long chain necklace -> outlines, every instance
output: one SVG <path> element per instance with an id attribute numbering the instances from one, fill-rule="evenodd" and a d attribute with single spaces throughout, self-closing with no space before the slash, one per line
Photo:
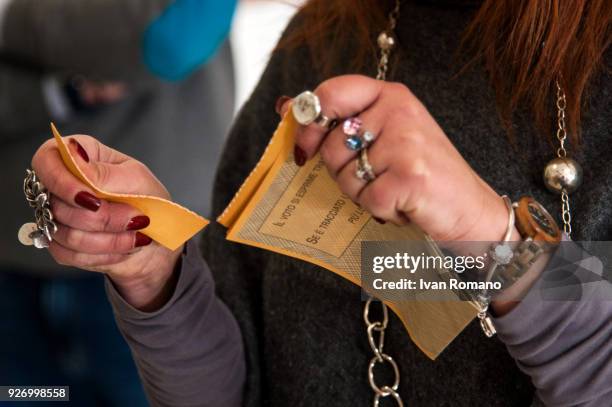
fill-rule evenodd
<path id="1" fill-rule="evenodd" d="M 392 397 L 398 406 L 403 407 L 403 402 L 398 392 L 400 381 L 400 375 L 398 366 L 392 357 L 384 353 L 383 349 L 385 337 L 385 333 L 388 323 L 388 308 L 384 302 L 380 301 L 375 302 L 381 306 L 382 317 L 382 321 L 370 321 L 370 310 L 374 300 L 370 297 L 366 302 L 364 308 L 363 317 L 367 330 L 367 334 L 368 342 L 374 355 L 370 361 L 368 368 L 368 379 L 370 386 L 374 393 L 373 407 L 378 407 L 380 402 L 381 398 Z M 380 58 L 377 67 L 377 72 L 376 79 L 385 81 L 387 76 L 389 58 L 392 50 L 395 44 L 394 33 L 399 15 L 400 9 L 400 1 L 396 0 L 395 6 L 388 16 L 389 22 L 388 27 L 378 37 L 377 41 L 380 52 Z M 394 373 L 394 382 L 390 385 L 379 386 L 375 379 L 374 369 L 377 364 L 386 364 L 391 365 Z M 378 334 L 378 338 L 374 337 Z"/>
<path id="2" fill-rule="evenodd" d="M 578 189 L 582 180 L 582 168 L 576 161 L 569 157 L 565 145 L 567 138 L 566 119 L 566 96 L 558 80 L 555 82 L 556 88 L 557 125 L 556 137 L 559 143 L 559 147 L 556 152 L 557 157 L 548 162 L 543 172 L 544 185 L 551 191 L 561 196 L 561 210 L 564 232 L 570 238 L 572 231 L 569 195 Z M 374 300 L 371 296 L 366 302 L 364 309 L 363 317 L 367 330 L 368 343 L 374 355 L 368 366 L 368 381 L 374 393 L 373 407 L 378 407 L 380 402 L 381 398 L 392 397 L 398 406 L 403 407 L 403 402 L 398 392 L 400 381 L 399 367 L 392 357 L 384 353 L 383 349 L 386 329 L 388 325 L 388 308 L 383 301 L 375 301 L 381 306 L 382 320 L 376 321 L 370 320 L 370 311 Z M 377 67 L 376 79 L 386 81 L 390 54 L 395 44 L 394 34 L 401 7 L 400 1 L 396 0 L 395 5 L 388 17 L 388 27 L 378 37 L 377 41 L 380 53 L 380 57 Z M 374 367 L 378 364 L 388 363 L 392 367 L 395 377 L 392 385 L 379 386 L 375 381 Z"/>
<path id="3" fill-rule="evenodd" d="M 556 137 L 559 143 L 559 147 L 556 152 L 557 157 L 550 161 L 546 166 L 543 173 L 544 185 L 551 191 L 561 195 L 561 212 L 563 224 L 563 230 L 568 237 L 571 237 L 572 230 L 571 223 L 571 210 L 570 206 L 569 195 L 575 191 L 580 187 L 582 180 L 582 168 L 578 162 L 568 156 L 567 150 L 565 144 L 567 137 L 567 132 L 565 120 L 566 116 L 565 111 L 567 103 L 565 94 L 558 80 L 555 82 L 556 90 L 557 126 Z"/>

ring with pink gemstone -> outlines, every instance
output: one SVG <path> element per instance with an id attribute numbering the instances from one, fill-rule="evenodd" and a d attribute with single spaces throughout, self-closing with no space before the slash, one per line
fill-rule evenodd
<path id="1" fill-rule="evenodd" d="M 369 131 L 360 132 L 363 123 L 360 118 L 354 117 L 345 120 L 342 127 L 343 133 L 347 136 L 345 140 L 345 144 L 347 148 L 353 151 L 359 151 L 369 146 L 375 139 L 375 135 Z"/>

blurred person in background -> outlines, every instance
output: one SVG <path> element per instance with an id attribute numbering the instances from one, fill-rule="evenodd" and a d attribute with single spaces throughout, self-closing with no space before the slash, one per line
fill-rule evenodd
<path id="1" fill-rule="evenodd" d="M 128 348 L 116 327 L 104 293 L 102 276 L 77 273 L 71 268 L 54 266 L 45 250 L 34 253 L 18 243 L 14 237 L 23 220 L 31 218 L 31 210 L 23 204 L 21 178 L 36 146 L 49 137 L 49 122 L 54 121 L 63 133 L 83 133 L 95 135 L 105 142 L 145 161 L 170 188 L 173 199 L 204 215 L 208 215 L 212 180 L 225 133 L 232 117 L 234 91 L 231 53 L 226 38 L 234 11 L 236 1 L 186 0 L 98 1 L 0 0 L 0 179 L 1 200 L 0 243 L 0 385 L 70 385 L 71 400 L 75 405 L 140 406 L 146 403 Z M 126 226 L 134 231 L 148 225 L 147 217 L 136 217 Z M 82 196 L 83 203 L 96 206 L 91 196 Z"/>

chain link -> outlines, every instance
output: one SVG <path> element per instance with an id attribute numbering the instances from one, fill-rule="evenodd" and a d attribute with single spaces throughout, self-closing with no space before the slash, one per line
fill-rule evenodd
<path id="1" fill-rule="evenodd" d="M 370 310 L 374 300 L 370 297 L 366 302 L 363 315 L 364 320 L 367 330 L 368 341 L 374 355 L 370 361 L 368 368 L 368 379 L 370 386 L 375 394 L 373 404 L 374 407 L 379 407 L 380 399 L 391 396 L 398 406 L 403 407 L 403 402 L 397 391 L 400 383 L 400 376 L 399 367 L 392 357 L 384 353 L 384 348 L 385 330 L 388 325 L 388 307 L 382 302 L 377 302 L 380 304 L 382 313 L 382 321 L 370 321 Z M 376 383 L 374 369 L 377 364 L 387 364 L 391 366 L 394 374 L 393 385 L 388 385 L 380 386 Z M 378 338 L 375 337 L 378 332 Z"/>
<path id="2" fill-rule="evenodd" d="M 557 150 L 557 156 L 560 158 L 567 158 L 567 151 L 565 147 L 565 143 L 567 138 L 566 117 L 566 112 L 567 102 L 565 93 L 558 80 L 555 81 L 556 89 L 557 125 L 556 137 L 559 142 L 559 147 Z M 571 223 L 571 214 L 569 196 L 568 192 L 564 189 L 561 193 L 563 230 L 570 237 L 572 232 Z"/>
<path id="3" fill-rule="evenodd" d="M 389 14 L 388 18 L 389 24 L 386 30 L 381 33 L 378 39 L 380 51 L 380 58 L 377 67 L 377 74 L 376 79 L 381 80 L 386 80 L 389 59 L 393 46 L 394 36 L 393 34 L 397 24 L 397 20 L 399 16 L 401 4 L 399 0 L 396 0 L 395 6 Z M 381 36 L 385 36 L 391 40 L 391 46 L 385 47 L 380 46 Z"/>
<path id="4" fill-rule="evenodd" d="M 373 303 L 373 298 L 369 297 L 365 304 L 363 316 L 367 331 L 368 342 L 374 355 L 369 364 L 368 369 L 368 379 L 370 386 L 375 394 L 373 402 L 373 407 L 378 407 L 382 398 L 390 397 L 395 401 L 397 406 L 401 407 L 405 406 L 398 392 L 400 381 L 400 376 L 399 367 L 392 357 L 384 353 L 384 349 L 385 331 L 388 325 L 388 308 L 383 302 L 379 302 L 382 313 L 382 321 L 370 321 L 370 308 Z M 380 58 L 377 67 L 377 72 L 376 79 L 381 80 L 386 80 L 388 69 L 389 58 L 395 42 L 394 32 L 400 12 L 401 2 L 396 0 L 395 6 L 389 14 L 388 19 L 389 23 L 387 29 L 380 34 L 377 40 L 380 51 Z M 389 364 L 394 372 L 394 380 L 391 386 L 388 385 L 380 386 L 376 383 L 374 369 L 377 364 Z"/>
<path id="5" fill-rule="evenodd" d="M 567 103 L 565 94 L 558 80 L 556 80 L 556 95 L 557 99 L 556 103 L 557 109 L 557 127 L 556 136 L 559 142 L 560 146 L 557 151 L 557 156 L 560 158 L 564 158 L 567 156 L 567 152 L 565 148 L 565 142 L 567 138 L 567 133 L 565 120 L 566 116 L 565 111 Z"/>
<path id="6" fill-rule="evenodd" d="M 571 221 L 571 213 L 570 209 L 569 196 L 566 191 L 562 191 L 561 197 L 562 203 L 562 212 L 563 228 L 565 233 L 570 237 L 572 232 Z"/>
<path id="7" fill-rule="evenodd" d="M 52 235 L 57 232 L 57 226 L 55 222 L 50 208 L 49 195 L 45 187 L 37 178 L 35 171 L 27 169 L 26 172 L 26 178 L 24 179 L 23 190 L 27 201 L 30 207 L 34 208 L 35 214 L 35 222 L 39 232 L 46 240 L 45 244 L 48 245 L 48 243 L 52 241 Z"/>

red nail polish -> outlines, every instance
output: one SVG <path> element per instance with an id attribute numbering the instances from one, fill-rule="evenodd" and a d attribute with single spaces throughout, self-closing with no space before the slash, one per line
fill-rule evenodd
<path id="1" fill-rule="evenodd" d="M 74 201 L 79 205 L 91 211 L 97 212 L 101 205 L 101 201 L 96 197 L 89 193 L 84 191 L 80 191 L 75 197 Z"/>
<path id="2" fill-rule="evenodd" d="M 291 99 L 290 97 L 283 95 L 278 98 L 275 105 L 275 110 L 279 116 L 282 112 L 282 110 L 281 110 L 283 106 L 287 101 Z"/>
<path id="3" fill-rule="evenodd" d="M 372 218 L 378 223 L 381 224 L 385 225 L 384 224 L 387 222 L 379 218 L 375 217 Z"/>
<path id="4" fill-rule="evenodd" d="M 301 167 L 302 166 L 306 163 L 306 154 L 300 147 L 296 145 L 294 148 L 294 160 L 295 164 Z"/>
<path id="5" fill-rule="evenodd" d="M 135 237 L 135 242 L 134 247 L 141 247 L 149 245 L 152 241 L 152 239 L 146 235 L 143 234 L 139 232 L 136 232 Z"/>
<path id="6" fill-rule="evenodd" d="M 126 230 L 131 231 L 136 230 L 140 230 L 145 228 L 150 225 L 150 220 L 148 216 L 140 215 L 142 216 L 137 216 L 131 219 L 127 225 Z"/>
<path id="7" fill-rule="evenodd" d="M 73 144 L 76 149 L 78 153 L 84 161 L 89 162 L 89 157 L 86 151 L 82 146 L 76 139 L 70 137 L 69 141 L 72 145 Z"/>

